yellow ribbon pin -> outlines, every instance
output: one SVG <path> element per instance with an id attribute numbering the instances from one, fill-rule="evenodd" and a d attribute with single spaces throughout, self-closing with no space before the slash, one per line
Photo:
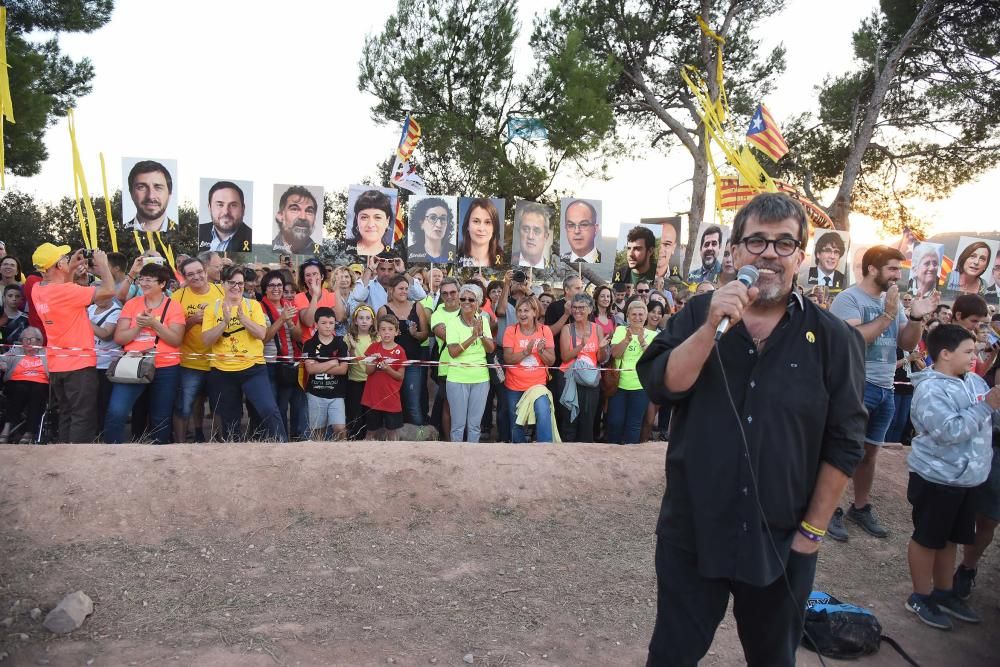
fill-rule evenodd
<path id="1" fill-rule="evenodd" d="M 805 335 L 806 339 L 809 343 L 815 343 L 816 339 L 815 334 L 811 331 L 807 331 Z"/>

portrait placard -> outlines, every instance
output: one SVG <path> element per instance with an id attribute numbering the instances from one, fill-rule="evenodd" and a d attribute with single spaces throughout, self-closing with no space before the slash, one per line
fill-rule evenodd
<path id="1" fill-rule="evenodd" d="M 602 202 L 598 200 L 578 198 L 563 198 L 560 202 L 560 257 L 562 261 L 573 263 L 582 262 L 595 264 L 601 262 L 601 254 L 598 246 L 601 233 Z"/>
<path id="2" fill-rule="evenodd" d="M 994 270 L 1000 242 L 990 239 L 966 236 L 961 236 L 958 241 L 952 271 L 945 277 L 944 296 L 950 299 L 962 294 L 977 294 L 985 296 L 989 288 L 995 286 Z"/>
<path id="3" fill-rule="evenodd" d="M 717 283 L 723 268 L 724 253 L 731 233 L 730 227 L 707 222 L 703 222 L 699 227 L 697 238 L 697 246 L 692 253 L 692 259 L 687 282 L 693 283 L 708 282 Z"/>
<path id="4" fill-rule="evenodd" d="M 347 217 L 345 226 L 347 245 L 360 256 L 372 256 L 392 249 L 395 224 L 395 216 L 397 197 L 397 190 L 390 188 L 382 188 L 365 185 L 350 185 L 348 192 Z"/>
<path id="5" fill-rule="evenodd" d="M 299 255 L 314 255 L 320 252 L 324 234 L 324 202 L 322 186 L 310 186 L 283 184 L 274 184 L 273 189 L 272 210 L 274 211 L 272 229 L 272 249 L 275 253 Z"/>
<path id="6" fill-rule="evenodd" d="M 503 249 L 504 243 L 505 200 L 500 198 L 480 198 L 460 197 L 458 204 L 459 221 L 457 241 L 459 266 L 479 268 L 477 267 L 501 268 L 507 265 Z"/>
<path id="7" fill-rule="evenodd" d="M 245 180 L 209 178 L 202 177 L 200 181 L 199 212 L 199 252 L 207 250 L 230 253 L 252 253 L 253 182 Z"/>
<path id="8" fill-rule="evenodd" d="M 552 225 L 552 209 L 537 202 L 523 201 L 516 201 L 511 263 L 511 267 L 529 267 L 541 270 L 547 270 L 551 268 L 553 232 Z"/>
<path id="9" fill-rule="evenodd" d="M 413 262 L 437 264 L 452 264 L 456 262 L 457 197 L 432 195 L 411 195 L 408 200 L 407 244 L 409 261 Z"/>
<path id="10" fill-rule="evenodd" d="M 122 205 L 121 218 L 124 232 L 157 232 L 168 234 L 176 229 L 178 217 L 177 172 L 177 163 L 175 159 L 122 158 Z"/>
<path id="11" fill-rule="evenodd" d="M 805 248 L 806 258 L 799 276 L 799 283 L 807 289 L 817 286 L 826 288 L 826 294 L 836 294 L 847 287 L 847 264 L 849 256 L 850 242 L 850 232 L 817 228 Z"/>
<path id="12" fill-rule="evenodd" d="M 944 252 L 944 245 L 937 243 L 921 242 L 911 248 L 911 266 L 908 273 L 907 290 L 918 297 L 928 296 L 939 288 Z"/>

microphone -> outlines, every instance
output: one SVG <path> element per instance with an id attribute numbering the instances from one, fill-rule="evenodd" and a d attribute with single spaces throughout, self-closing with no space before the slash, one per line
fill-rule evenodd
<path id="1" fill-rule="evenodd" d="M 752 287 L 759 278 L 759 271 L 752 265 L 745 265 L 739 269 L 736 279 L 748 288 Z M 729 327 L 730 319 L 728 316 L 722 318 L 716 330 L 714 341 L 719 341 Z"/>

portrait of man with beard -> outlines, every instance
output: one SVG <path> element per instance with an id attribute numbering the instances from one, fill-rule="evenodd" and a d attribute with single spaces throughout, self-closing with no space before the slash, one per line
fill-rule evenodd
<path id="1" fill-rule="evenodd" d="M 316 254 L 323 239 L 323 189 L 317 186 L 288 185 L 276 184 L 274 188 L 275 216 L 274 230 L 275 235 L 272 242 L 272 249 L 275 253 L 294 254 Z"/>
<path id="2" fill-rule="evenodd" d="M 137 232 L 164 233 L 177 228 L 177 204 L 173 194 L 177 163 L 173 160 L 160 160 L 125 158 L 122 162 L 124 181 L 123 192 L 127 192 L 129 196 L 122 198 L 122 220 L 127 220 L 124 229 Z"/>
<path id="3" fill-rule="evenodd" d="M 722 270 L 722 254 L 728 238 L 728 231 L 721 226 L 712 224 L 702 224 L 699 237 L 698 256 L 701 265 L 695 266 L 693 262 L 689 275 L 688 282 L 694 283 L 709 282 L 716 283 Z"/>
<path id="4" fill-rule="evenodd" d="M 252 208 L 252 182 L 207 179 L 201 178 L 202 201 L 208 206 L 199 212 L 199 250 L 219 252 L 252 252 L 252 228 L 250 224 Z"/>

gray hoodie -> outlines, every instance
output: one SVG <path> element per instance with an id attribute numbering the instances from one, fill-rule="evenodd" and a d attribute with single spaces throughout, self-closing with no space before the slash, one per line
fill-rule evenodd
<path id="1" fill-rule="evenodd" d="M 909 469 L 928 481 L 949 486 L 972 487 L 983 483 L 988 477 L 992 459 L 992 429 L 994 425 L 1000 426 L 1000 412 L 993 410 L 983 399 L 990 388 L 981 377 L 969 371 L 962 378 L 946 375 L 930 368 L 912 375 L 911 379 L 915 387 L 911 410 L 911 419 L 918 435 L 912 439 L 908 463 Z"/>

